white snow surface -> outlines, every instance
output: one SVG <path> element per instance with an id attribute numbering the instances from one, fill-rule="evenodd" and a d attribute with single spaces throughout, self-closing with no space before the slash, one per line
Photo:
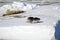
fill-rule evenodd
<path id="1" fill-rule="evenodd" d="M 55 30 L 55 26 L 58 20 L 60 20 L 60 13 L 59 15 L 60 11 L 60 6 L 58 5 L 54 5 L 56 4 L 51 5 L 39 6 L 39 7 L 35 4 L 30 4 L 19 2 L 13 2 L 12 4 L 8 5 L 8 4 L 1 7 L 0 8 L 0 12 L 1 16 L 7 9 L 13 9 L 11 8 L 16 9 L 20 9 L 26 11 L 25 13 L 21 14 L 16 14 L 18 15 L 27 16 L 24 18 L 15 18 L 7 16 L 5 17 L 0 16 L 0 39 L 7 40 L 52 40 L 54 37 Z M 31 16 L 33 17 L 37 17 L 41 18 L 40 22 L 41 20 L 41 23 L 29 23 L 27 22 L 27 18 Z M 15 15 L 10 15 L 13 16 Z"/>

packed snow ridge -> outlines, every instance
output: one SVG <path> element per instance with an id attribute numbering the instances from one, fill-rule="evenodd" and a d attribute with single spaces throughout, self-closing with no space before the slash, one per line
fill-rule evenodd
<path id="1" fill-rule="evenodd" d="M 5 10 L 8 9 L 12 9 L 10 8 L 17 9 L 24 10 L 25 11 L 33 9 L 38 7 L 40 7 L 35 4 L 29 4 L 21 2 L 14 2 L 11 4 L 7 4 L 2 6 L 1 8 L 4 8 Z"/>

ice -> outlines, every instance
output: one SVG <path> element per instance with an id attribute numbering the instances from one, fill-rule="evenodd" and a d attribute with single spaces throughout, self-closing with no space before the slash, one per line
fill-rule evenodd
<path id="1" fill-rule="evenodd" d="M 1 38 L 8 40 L 38 40 L 36 39 L 41 40 L 51 40 L 52 36 L 53 38 L 54 31 L 51 30 L 53 30 L 50 26 L 50 28 L 45 25 L 41 25 L 40 27 L 38 26 L 32 26 L 28 25 L 30 26 L 23 26 L 19 27 L 21 26 L 15 27 L 17 26 L 9 27 L 0 28 L 0 30 L 3 30 L 1 31 L 0 32 L 0 38 L 3 39 Z M 5 32 L 5 33 L 4 34 L 4 32 Z M 43 35 L 42 36 L 42 34 L 43 34 Z"/>
<path id="2" fill-rule="evenodd" d="M 31 10 L 38 8 L 39 7 L 35 4 L 29 4 L 21 2 L 16 2 L 14 1 L 13 3 L 4 5 L 1 7 L 0 8 L 0 13 L 1 15 L 6 12 L 7 9 L 17 9 L 26 11 Z"/>
<path id="3" fill-rule="evenodd" d="M 35 4 L 30 4 L 19 2 L 13 2 L 12 7 L 13 5 L 13 8 L 21 9 L 25 11 L 30 10 L 31 10 L 36 7 L 38 6 Z"/>
<path id="4" fill-rule="evenodd" d="M 13 8 L 9 5 L 2 5 L 4 6 L 0 7 L 0 15 L 6 13 L 4 12 L 8 9 L 10 9 Z"/>
<path id="5" fill-rule="evenodd" d="M 0 15 L 1 14 L 6 10 L 11 8 L 15 9 L 19 9 L 27 11 L 25 12 L 27 13 L 19 14 L 17 15 L 27 16 L 24 18 L 15 18 L 11 17 L 13 18 L 9 17 L 0 17 L 0 39 L 1 39 L 5 40 L 3 39 L 10 40 L 52 40 L 54 38 L 55 28 L 57 21 L 60 20 L 60 6 L 58 5 L 53 4 L 55 5 L 44 5 L 46 6 L 42 5 L 44 6 L 39 6 L 39 8 L 36 7 L 38 6 L 34 4 L 30 4 L 18 2 L 13 2 L 13 3 L 9 5 L 5 5 L 0 8 L 0 13 L 1 11 Z M 27 18 L 31 16 L 34 17 L 38 17 L 42 19 L 40 21 L 42 22 L 38 23 L 31 23 L 27 22 Z M 21 4 L 21 5 L 20 6 L 20 4 Z M 9 7 L 9 8 L 8 9 L 8 7 Z M 36 9 L 35 10 L 35 8 L 36 8 Z"/>
<path id="6" fill-rule="evenodd" d="M 13 2 L 12 7 L 16 9 L 23 9 L 24 5 L 24 3 L 18 2 Z"/>

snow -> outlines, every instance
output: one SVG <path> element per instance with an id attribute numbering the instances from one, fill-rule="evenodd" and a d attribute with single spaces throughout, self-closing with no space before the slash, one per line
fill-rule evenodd
<path id="1" fill-rule="evenodd" d="M 18 15 L 27 16 L 24 18 L 15 18 L 11 16 L 15 16 L 13 15 L 10 16 L 12 17 L 8 16 L 4 17 L 0 16 L 0 39 L 7 40 L 50 40 L 54 38 L 55 28 L 57 21 L 60 20 L 60 13 L 59 15 L 60 11 L 60 6 L 58 5 L 54 5 L 56 4 L 42 6 L 38 6 L 35 4 L 30 4 L 19 2 L 13 2 L 12 4 L 8 5 L 8 4 L 1 7 L 0 6 L 0 10 L 1 14 L 0 12 L 1 16 L 7 9 L 13 9 L 11 8 L 15 9 L 19 9 L 27 11 L 26 12 L 22 14 L 16 14 Z M 33 17 L 37 17 L 41 18 L 40 23 L 29 23 L 27 22 L 27 18 L 31 16 Z"/>
<path id="2" fill-rule="evenodd" d="M 0 32 L 0 37 L 1 39 L 5 39 L 8 40 L 6 39 L 11 40 L 9 39 L 14 40 L 51 40 L 51 39 L 53 35 L 51 35 L 55 32 L 53 31 L 51 34 L 52 29 L 53 30 L 50 26 L 50 28 L 45 26 L 46 25 L 36 26 L 32 26 L 28 25 L 30 26 L 20 26 L 22 27 L 18 26 L 8 27 L 0 27 L 0 30 L 3 30 L 1 31 Z"/>
<path id="3" fill-rule="evenodd" d="M 3 15 L 3 11 L 4 12 L 8 9 L 17 9 L 26 11 L 31 10 L 38 7 L 36 4 L 30 4 L 19 2 L 13 2 L 12 4 L 8 4 L 4 5 L 1 7 L 0 6 L 0 11 Z"/>
<path id="4" fill-rule="evenodd" d="M 1 7 L 0 6 L 0 11 L 2 15 L 7 9 L 17 9 L 26 11 L 31 10 L 38 7 L 36 4 L 30 4 L 19 2 L 13 2 L 12 4 L 8 4 L 4 5 Z"/>

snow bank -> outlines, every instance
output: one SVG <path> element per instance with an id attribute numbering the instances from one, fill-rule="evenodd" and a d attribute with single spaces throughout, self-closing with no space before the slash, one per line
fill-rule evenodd
<path id="1" fill-rule="evenodd" d="M 0 14 L 2 14 L 8 9 L 17 9 L 26 11 L 30 10 L 35 9 L 38 7 L 36 4 L 29 4 L 21 2 L 13 2 L 12 4 L 8 4 L 4 5 L 1 7 L 0 8 Z"/>
<path id="2" fill-rule="evenodd" d="M 17 26 L 9 27 L 1 27 L 0 30 L 3 30 L 1 31 L 0 32 L 0 39 L 7 40 L 51 40 L 52 36 L 53 38 L 54 32 L 54 28 L 50 27 L 52 26 L 49 27 L 45 25 L 40 25 L 42 26 L 21 26 L 15 27 Z"/>
<path id="3" fill-rule="evenodd" d="M 36 9 L 38 6 L 34 4 L 27 4 L 27 3 L 22 3 L 22 2 L 13 2 L 13 3 L 8 5 L 8 4 L 7 5 L 4 5 L 0 8 L 0 14 L 3 14 L 3 12 L 5 12 L 7 9 L 19 9 L 20 10 L 21 9 L 21 10 L 29 11 L 26 14 L 23 14 L 25 16 L 26 15 L 28 17 L 28 16 L 34 16 L 35 17 L 37 16 L 37 17 L 40 17 L 42 22 L 42 23 L 36 23 L 36 24 L 27 23 L 26 21 L 27 21 L 27 18 L 14 18 L 14 19 L 8 19 L 7 17 L 6 18 L 5 17 L 1 18 L 1 20 L 0 20 L 0 39 L 3 39 L 4 40 L 4 39 L 10 40 L 11 39 L 11 40 L 15 40 L 16 39 L 16 40 L 51 40 L 53 37 L 54 36 L 54 32 L 55 32 L 54 26 L 55 26 L 56 22 L 57 22 L 59 16 L 60 17 L 60 14 L 59 14 L 60 13 L 60 6 L 54 6 L 54 5 L 51 5 L 49 6 L 48 4 L 47 6 L 41 6 L 38 9 Z M 36 25 L 38 25 L 37 27 Z M 32 10 L 30 11 L 30 10 Z M 8 26 L 10 26 L 8 27 Z M 33 9 L 34 9 L 34 10 Z M 36 9 L 36 10 L 35 9 Z M 4 18 L 5 18 L 5 19 Z M 7 19 L 6 19 L 7 18 Z M 5 19 L 6 19 L 6 20 Z M 1 27 L 2 26 L 2 27 Z M 13 27 L 12 27 L 13 26 Z"/>
<path id="4" fill-rule="evenodd" d="M 38 7 L 37 6 L 36 4 L 30 4 L 19 2 L 13 2 L 12 7 L 15 8 L 25 10 L 25 11 L 28 10 Z"/>

